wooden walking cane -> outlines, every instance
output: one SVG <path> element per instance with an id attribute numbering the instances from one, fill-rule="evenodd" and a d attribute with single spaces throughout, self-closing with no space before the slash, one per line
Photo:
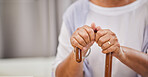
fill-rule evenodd
<path id="1" fill-rule="evenodd" d="M 111 53 L 107 53 L 106 56 L 105 69 L 105 77 L 111 77 L 112 67 L 112 53 L 110 52 Z"/>
<path id="2" fill-rule="evenodd" d="M 111 53 L 107 53 L 106 56 L 105 69 L 105 77 L 111 77 L 112 67 L 112 53 L 110 52 Z M 81 50 L 77 47 L 75 47 L 76 59 L 76 60 L 79 64 L 82 60 L 82 54 Z M 97 31 L 98 30 L 93 31 L 96 33 Z"/>

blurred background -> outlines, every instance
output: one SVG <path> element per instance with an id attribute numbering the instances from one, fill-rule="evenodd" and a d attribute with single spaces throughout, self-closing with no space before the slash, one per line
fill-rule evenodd
<path id="1" fill-rule="evenodd" d="M 67 7 L 77 0 L 0 0 L 0 76 L 24 76 L 45 77 L 51 77 L 51 67 L 53 62 L 55 58 L 57 45 L 58 45 L 58 37 L 60 30 L 62 22 L 62 16 Z"/>

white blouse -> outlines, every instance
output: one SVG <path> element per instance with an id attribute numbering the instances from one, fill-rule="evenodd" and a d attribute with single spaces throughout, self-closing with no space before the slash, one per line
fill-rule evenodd
<path id="1" fill-rule="evenodd" d="M 120 7 L 107 8 L 98 6 L 90 2 L 89 3 L 90 9 L 87 16 L 86 24 L 90 26 L 93 21 L 97 26 L 99 26 L 103 29 L 109 29 L 115 33 L 118 39 L 121 46 L 125 46 L 128 47 L 141 51 L 142 47 L 143 40 L 143 36 L 144 28 L 146 23 L 145 23 L 148 13 L 148 6 L 146 5 L 140 5 L 141 0 L 138 0 L 128 5 Z M 101 53 L 102 50 L 96 43 L 91 47 L 92 51 L 88 58 L 87 59 L 92 69 L 93 73 L 93 77 L 104 77 L 105 65 L 105 54 Z M 122 63 L 117 59 L 114 57 L 113 56 L 112 73 L 112 77 L 136 77 L 136 73 L 127 66 Z M 137 7 L 139 8 L 135 9 L 133 9 Z"/>
<path id="2" fill-rule="evenodd" d="M 98 6 L 93 4 L 94 3 L 89 2 L 89 10 L 86 21 L 86 25 L 88 25 L 90 26 L 93 21 L 97 26 L 99 26 L 103 29 L 109 29 L 115 33 L 117 35 L 120 45 L 128 47 L 141 51 L 142 41 L 143 43 L 143 36 L 144 28 L 147 24 L 148 25 L 146 22 L 148 22 L 148 5 L 141 2 L 144 0 L 138 0 L 128 5 L 120 7 L 107 8 Z M 92 49 L 90 54 L 87 58 L 87 60 L 92 70 L 93 76 L 94 77 L 104 77 L 105 59 L 105 54 L 103 54 L 101 48 L 95 43 L 94 43 L 91 48 Z M 63 23 L 62 26 L 59 38 L 59 47 L 58 45 L 56 60 L 54 64 L 53 72 L 55 72 L 56 68 L 58 65 L 60 63 L 70 54 L 73 49 L 73 48 L 70 43 L 70 38 L 71 36 L 69 32 L 66 27 L 65 23 Z M 136 77 L 136 72 L 135 72 L 131 69 L 122 63 L 117 59 L 114 57 L 113 56 L 112 73 L 112 77 Z"/>

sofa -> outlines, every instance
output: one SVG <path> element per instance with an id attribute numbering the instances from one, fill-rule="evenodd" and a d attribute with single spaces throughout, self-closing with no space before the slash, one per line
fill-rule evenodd
<path id="1" fill-rule="evenodd" d="M 52 65 L 54 61 L 55 57 L 51 57 L 45 58 L 41 57 L 39 58 L 16 58 L 4 59 L 0 59 L 0 76 L 26 76 L 41 77 L 51 77 Z"/>

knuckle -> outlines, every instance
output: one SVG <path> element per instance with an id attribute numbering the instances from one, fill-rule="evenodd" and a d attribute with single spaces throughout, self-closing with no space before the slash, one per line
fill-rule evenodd
<path id="1" fill-rule="evenodd" d="M 75 38 L 73 39 L 77 40 L 77 35 L 76 35 L 72 37 Z"/>
<path id="2" fill-rule="evenodd" d="M 118 39 L 116 38 L 113 40 L 118 41 Z"/>
<path id="3" fill-rule="evenodd" d="M 79 32 L 77 31 L 76 31 L 72 34 L 75 35 Z"/>
<path id="4" fill-rule="evenodd" d="M 120 47 L 120 44 L 118 43 L 115 45 L 118 47 Z"/>
<path id="5" fill-rule="evenodd" d="M 105 53 L 107 51 L 103 50 L 102 53 Z"/>
<path id="6" fill-rule="evenodd" d="M 108 53 L 108 49 L 107 49 L 102 52 L 104 53 Z"/>
<path id="7" fill-rule="evenodd" d="M 92 33 L 92 29 L 88 29 L 88 33 Z"/>
<path id="8" fill-rule="evenodd" d="M 112 32 L 111 33 L 112 36 L 116 36 L 116 34 Z"/>
<path id="9" fill-rule="evenodd" d="M 98 30 L 97 35 L 101 36 L 102 34 L 103 33 L 99 31 Z"/>
<path id="10" fill-rule="evenodd" d="M 74 37 L 78 35 L 79 33 L 80 32 L 76 32 L 74 33 L 73 33 L 72 37 Z"/>
<path id="11" fill-rule="evenodd" d="M 106 31 L 111 32 L 111 30 L 110 29 L 106 29 Z"/>
<path id="12" fill-rule="evenodd" d="M 75 30 L 80 30 L 81 28 L 80 27 Z"/>
<path id="13" fill-rule="evenodd" d="M 105 41 L 101 38 L 100 37 L 99 42 L 103 43 L 101 42 L 103 42 Z"/>
<path id="14" fill-rule="evenodd" d="M 75 41 L 73 41 L 73 45 L 76 46 L 79 44 Z"/>
<path id="15" fill-rule="evenodd" d="M 75 47 L 76 43 L 77 42 L 72 42 L 72 46 L 73 44 Z"/>
<path id="16" fill-rule="evenodd" d="M 74 45 L 78 47 L 78 43 L 76 42 L 74 42 Z"/>

